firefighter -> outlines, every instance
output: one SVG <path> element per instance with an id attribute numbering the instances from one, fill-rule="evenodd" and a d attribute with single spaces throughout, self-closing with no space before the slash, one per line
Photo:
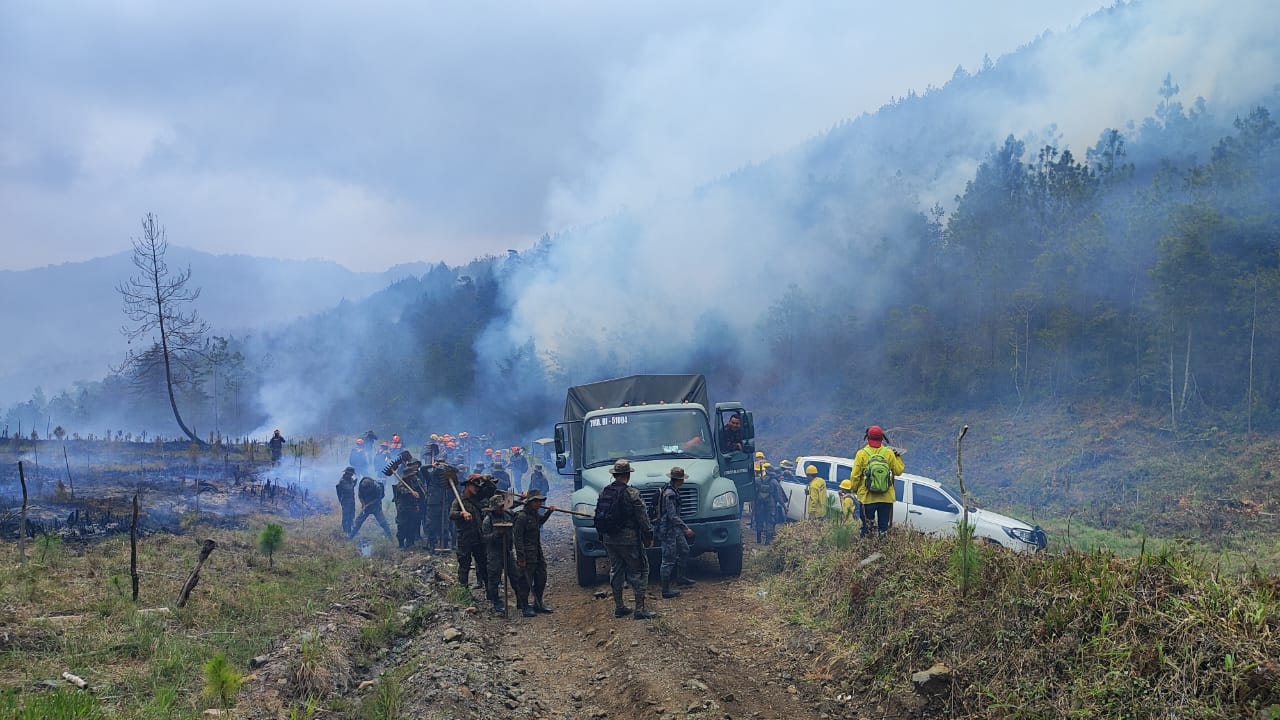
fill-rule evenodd
<path id="1" fill-rule="evenodd" d="M 808 465 L 805 470 L 809 483 L 806 489 L 807 501 L 807 518 L 821 520 L 827 515 L 828 499 L 826 480 L 820 476 L 817 467 L 813 465 Z"/>
<path id="2" fill-rule="evenodd" d="M 513 446 L 511 449 L 511 456 L 509 466 L 511 477 L 515 491 L 518 493 L 523 493 L 522 481 L 524 476 L 529 470 L 529 462 L 521 447 Z"/>

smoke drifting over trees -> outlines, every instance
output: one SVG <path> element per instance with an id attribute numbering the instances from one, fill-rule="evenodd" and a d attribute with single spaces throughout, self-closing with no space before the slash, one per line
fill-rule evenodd
<path id="1" fill-rule="evenodd" d="M 238 432 L 272 427 L 339 432 L 376 425 L 409 432 L 478 427 L 502 433 L 544 434 L 557 415 L 564 385 L 634 372 L 707 371 L 716 393 L 801 401 L 816 409 L 853 401 L 874 414 L 887 396 L 916 407 L 1116 397 L 1166 412 L 1172 428 L 1212 423 L 1244 429 L 1280 427 L 1280 331 L 1273 319 L 1280 307 L 1280 137 L 1275 120 L 1280 49 L 1272 40 L 1280 11 L 1268 3 L 1245 2 L 1222 8 L 1190 3 L 1122 5 L 1102 11 L 1069 33 L 1046 36 L 984 68 L 960 72 L 944 87 L 911 93 L 770 160 L 708 183 L 690 196 L 646 203 L 544 238 L 530 252 L 435 268 L 360 303 L 346 303 L 283 329 L 226 341 L 244 360 L 235 394 L 245 401 Z M 102 394 L 117 391 L 110 380 L 83 385 L 80 395 L 34 400 L 10 411 L 11 419 L 48 416 L 72 430 Z M 599 171 L 613 178 L 641 147 L 616 147 Z M 194 425 L 212 428 L 212 412 L 206 408 Z M 577 212 L 597 201 L 584 196 L 572 204 Z"/>

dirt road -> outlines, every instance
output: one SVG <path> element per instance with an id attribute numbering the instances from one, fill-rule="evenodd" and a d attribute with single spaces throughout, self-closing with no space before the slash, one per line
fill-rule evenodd
<path id="1" fill-rule="evenodd" d="M 616 619 L 604 574 L 608 563 L 600 562 L 601 583 L 589 589 L 577 586 L 569 518 L 560 514 L 544 527 L 544 545 L 549 561 L 548 602 L 555 614 L 528 619 L 516 615 L 498 650 L 505 663 L 524 678 L 523 685 L 539 696 L 553 718 L 647 718 L 696 715 L 721 718 L 817 718 L 829 704 L 805 677 L 814 648 L 805 631 L 779 621 L 748 580 L 719 577 L 714 555 L 693 560 L 689 574 L 699 582 L 676 599 L 662 600 L 659 587 L 650 586 L 647 606 L 660 614 L 655 620 Z M 630 605 L 632 594 L 628 587 L 625 597 Z"/>

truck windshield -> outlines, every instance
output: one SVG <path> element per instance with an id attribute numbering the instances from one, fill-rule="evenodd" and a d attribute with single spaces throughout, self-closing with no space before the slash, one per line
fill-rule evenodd
<path id="1" fill-rule="evenodd" d="M 682 410 L 631 412 L 597 416 L 586 420 L 584 427 L 584 468 L 613 463 L 617 459 L 625 458 L 633 460 L 652 459 L 661 457 L 684 458 L 714 458 L 706 416 L 697 410 Z"/>

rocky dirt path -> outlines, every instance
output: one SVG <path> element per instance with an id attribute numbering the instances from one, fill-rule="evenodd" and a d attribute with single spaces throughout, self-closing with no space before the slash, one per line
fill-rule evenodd
<path id="1" fill-rule="evenodd" d="M 381 652 L 372 666 L 350 668 L 337 690 L 350 710 L 369 701 L 391 674 L 402 678 L 391 716 L 423 718 L 530 718 L 534 719 L 719 718 L 801 719 L 844 717 L 852 708 L 834 703 L 830 683 L 812 670 L 822 648 L 813 631 L 784 621 L 757 592 L 749 571 L 741 578 L 721 578 L 713 555 L 693 560 L 689 574 L 699 582 L 677 599 L 662 600 L 657 585 L 650 587 L 647 606 L 660 615 L 654 620 L 614 619 L 606 581 L 587 589 L 576 584 L 569 516 L 557 515 L 542 531 L 550 568 L 546 601 L 556 612 L 526 619 L 513 609 L 508 618 L 494 615 L 479 590 L 472 590 L 477 603 L 469 609 L 444 600 L 457 569 L 452 556 L 413 552 L 401 556 L 394 571 L 412 576 L 421 596 L 403 601 L 402 622 L 420 605 L 433 608 L 431 618 L 418 630 Z M 250 676 L 250 689 L 237 710 L 243 718 L 289 718 L 287 693 L 295 683 L 301 637 L 284 638 L 266 665 Z M 317 634 L 336 647 L 350 646 L 369 614 L 351 613 L 364 604 L 368 588 L 360 589 L 311 620 L 300 619 L 299 635 Z M 552 502 L 567 506 L 566 492 L 552 492 Z"/>
<path id="2" fill-rule="evenodd" d="M 749 580 L 719 577 L 714 555 L 693 560 L 689 574 L 699 582 L 676 599 L 662 600 L 657 586 L 650 586 L 647 605 L 660 616 L 650 621 L 614 618 L 607 582 L 603 580 L 606 563 L 600 562 L 602 582 L 590 589 L 577 586 L 569 517 L 560 515 L 544 526 L 544 545 L 549 561 L 548 603 L 556 613 L 529 619 L 516 616 L 507 621 L 515 632 L 504 635 L 498 649 L 501 659 L 538 695 L 550 718 L 652 718 L 693 716 L 715 718 L 815 718 L 825 716 L 821 689 L 808 682 L 804 674 L 815 649 L 796 628 L 774 617 Z"/>

